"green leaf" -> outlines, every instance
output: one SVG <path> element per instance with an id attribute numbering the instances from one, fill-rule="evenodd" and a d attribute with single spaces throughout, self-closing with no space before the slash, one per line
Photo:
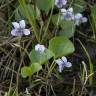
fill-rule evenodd
<path id="1" fill-rule="evenodd" d="M 42 68 L 41 64 L 37 63 L 32 63 L 31 66 L 26 66 L 21 68 L 21 74 L 23 78 L 25 78 L 31 76 L 35 73 L 41 70 Z"/>
<path id="2" fill-rule="evenodd" d="M 37 51 L 35 51 L 34 49 L 30 52 L 29 57 L 31 61 L 31 63 L 38 63 L 42 64 L 46 62 L 48 60 L 54 56 L 54 55 L 50 50 L 46 49 L 45 52 L 41 53 Z"/>
<path id="3" fill-rule="evenodd" d="M 69 38 L 73 36 L 74 36 L 75 29 L 74 22 L 75 21 L 72 21 L 62 20 L 60 24 L 62 29 L 59 34 L 59 35 L 64 36 Z"/>
<path id="4" fill-rule="evenodd" d="M 24 66 L 26 67 L 22 67 L 21 70 L 21 74 L 23 78 L 25 78 L 32 75 L 32 68 L 28 66 Z"/>
<path id="5" fill-rule="evenodd" d="M 60 19 L 61 15 L 60 17 L 60 13 L 58 14 L 52 15 L 52 18 L 51 19 L 53 24 L 55 25 L 59 25 L 61 20 Z"/>
<path id="6" fill-rule="evenodd" d="M 74 13 L 78 13 L 84 11 L 85 7 L 86 7 L 86 3 L 85 0 L 69 0 L 69 3 L 72 3 L 72 6 L 74 10 Z"/>
<path id="7" fill-rule="evenodd" d="M 36 3 L 39 9 L 43 11 L 48 12 L 52 7 L 54 3 L 54 0 L 36 0 Z"/>
<path id="8" fill-rule="evenodd" d="M 74 50 L 74 46 L 70 40 L 66 37 L 62 36 L 60 36 L 52 38 L 49 42 L 49 49 L 54 53 L 56 58 L 58 57 L 65 56 L 73 52 L 74 52 L 75 48 Z"/>
<path id="9" fill-rule="evenodd" d="M 60 20 L 60 14 L 57 14 L 52 16 L 52 21 L 55 26 L 58 26 L 56 25 L 61 26 L 62 30 L 61 28 L 61 32 L 60 30 L 58 34 L 62 36 L 68 37 L 69 38 L 73 36 L 75 31 L 74 21 Z"/>
<path id="10" fill-rule="evenodd" d="M 37 63 L 32 63 L 31 66 L 32 71 L 32 75 L 37 72 L 41 70 L 42 68 L 41 64 Z"/>
<path id="11" fill-rule="evenodd" d="M 29 14 L 32 18 L 36 17 L 34 18 L 39 19 L 40 17 L 40 12 L 38 8 L 36 6 L 36 11 L 35 13 L 34 6 L 31 4 L 27 4 L 26 7 Z M 24 14 L 26 14 L 24 9 L 19 5 L 14 12 L 15 14 L 15 20 L 20 21 L 22 19 L 27 19 L 26 15 Z"/>

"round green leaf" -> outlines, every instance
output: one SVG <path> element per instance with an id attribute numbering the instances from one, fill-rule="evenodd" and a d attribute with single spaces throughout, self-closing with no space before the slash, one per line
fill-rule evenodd
<path id="1" fill-rule="evenodd" d="M 39 9 L 43 11 L 47 12 L 51 9 L 53 4 L 54 4 L 54 0 L 36 0 L 36 3 Z"/>
<path id="2" fill-rule="evenodd" d="M 32 75 L 37 72 L 41 70 L 42 68 L 41 64 L 37 63 L 32 63 L 31 66 L 32 71 Z"/>
<path id="3" fill-rule="evenodd" d="M 60 36 L 52 38 L 49 42 L 49 49 L 54 53 L 56 58 L 64 55 L 64 56 L 69 54 L 73 52 L 74 52 L 75 48 L 74 50 L 74 46 L 70 40 L 66 37 L 62 36 Z"/>
<path id="4" fill-rule="evenodd" d="M 43 64 L 44 63 L 54 56 L 54 55 L 50 50 L 46 49 L 45 52 L 41 53 L 39 51 L 35 51 L 34 49 L 30 52 L 29 57 L 31 61 L 31 63 L 36 63 Z"/>
<path id="5" fill-rule="evenodd" d="M 23 78 L 25 78 L 32 75 L 32 71 L 31 67 L 27 66 L 23 67 L 21 69 L 21 74 Z"/>

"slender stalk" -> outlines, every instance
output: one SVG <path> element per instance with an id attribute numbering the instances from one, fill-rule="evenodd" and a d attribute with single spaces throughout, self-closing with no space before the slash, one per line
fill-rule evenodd
<path id="1" fill-rule="evenodd" d="M 43 36 L 42 37 L 41 44 L 45 38 L 47 34 L 47 32 L 51 19 L 53 11 L 54 5 L 54 3 L 53 3 L 50 15 L 49 20 L 48 20 L 46 28 Z"/>
<path id="2" fill-rule="evenodd" d="M 78 40 L 85 52 L 87 56 L 89 62 L 90 70 L 90 74 L 92 74 L 94 72 L 93 67 L 93 65 L 89 54 L 84 46 L 80 40 Z M 93 76 L 89 78 L 89 82 L 91 86 L 93 81 Z"/>
<path id="3" fill-rule="evenodd" d="M 28 19 L 30 24 L 31 24 L 33 31 L 34 35 L 35 35 L 38 42 L 40 42 L 39 37 L 37 32 L 38 32 L 35 20 L 35 15 L 34 18 L 30 16 L 30 15 L 27 8 L 25 1 L 26 0 L 18 0 L 22 8 L 25 13 L 25 15 L 26 15 Z"/>

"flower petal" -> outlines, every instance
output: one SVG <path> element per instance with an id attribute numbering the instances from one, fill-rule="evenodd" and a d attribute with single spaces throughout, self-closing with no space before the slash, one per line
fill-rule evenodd
<path id="1" fill-rule="evenodd" d="M 62 14 L 65 15 L 67 11 L 66 9 L 62 8 L 61 11 Z"/>
<path id="2" fill-rule="evenodd" d="M 30 34 L 30 30 L 28 29 L 23 29 L 24 36 L 25 35 L 29 35 Z"/>
<path id="3" fill-rule="evenodd" d="M 14 29 L 11 31 L 11 35 L 13 36 L 17 36 L 16 31 L 18 30 Z"/>
<path id="4" fill-rule="evenodd" d="M 62 66 L 64 62 L 60 59 L 55 60 L 55 62 L 60 66 Z"/>
<path id="5" fill-rule="evenodd" d="M 18 25 L 20 24 L 16 22 L 12 22 L 12 24 L 16 30 L 17 29 L 21 26 Z"/>
<path id="6" fill-rule="evenodd" d="M 64 55 L 62 58 L 62 59 L 64 63 L 67 63 L 67 59 Z"/>
<path id="7" fill-rule="evenodd" d="M 11 35 L 16 36 L 22 36 L 23 34 L 24 33 L 19 30 L 15 29 L 14 28 L 11 32 Z"/>
<path id="8" fill-rule="evenodd" d="M 66 62 L 64 66 L 69 68 L 72 67 L 72 63 L 71 62 L 67 62 L 67 64 Z"/>
<path id="9" fill-rule="evenodd" d="M 26 21 L 22 20 L 20 21 L 19 22 L 20 28 L 23 28 L 24 29 L 26 25 L 25 26 L 25 22 Z"/>
<path id="10" fill-rule="evenodd" d="M 41 52 L 41 53 L 45 51 L 45 49 L 46 49 L 44 45 L 37 44 L 35 47 L 35 51 L 37 51 Z"/>
<path id="11" fill-rule="evenodd" d="M 58 67 L 58 71 L 61 73 L 63 71 L 64 67 L 65 66 L 61 65 L 59 66 Z"/>
<path id="12" fill-rule="evenodd" d="M 77 13 L 75 16 L 75 20 L 80 20 L 78 19 L 82 18 L 82 14 L 81 13 Z"/>
<path id="13" fill-rule="evenodd" d="M 67 4 L 67 0 L 62 0 L 63 5 L 66 5 Z"/>
<path id="14" fill-rule="evenodd" d="M 73 13 L 73 8 L 71 7 L 70 9 L 69 7 L 67 11 Z"/>

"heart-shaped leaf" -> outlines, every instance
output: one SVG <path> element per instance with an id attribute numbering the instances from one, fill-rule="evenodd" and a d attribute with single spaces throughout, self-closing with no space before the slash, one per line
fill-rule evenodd
<path id="1" fill-rule="evenodd" d="M 32 68 L 28 66 L 24 66 L 26 67 L 22 67 L 21 70 L 21 74 L 23 78 L 25 78 L 32 75 Z"/>
<path id="2" fill-rule="evenodd" d="M 25 78 L 31 76 L 35 73 L 41 70 L 42 68 L 41 64 L 37 63 L 32 63 L 31 66 L 25 66 L 21 68 L 21 74 L 23 78 Z"/>
<path id="3" fill-rule="evenodd" d="M 54 53 L 56 58 L 58 57 L 65 56 L 73 52 L 74 52 L 75 48 L 74 50 L 74 46 L 70 40 L 66 37 L 62 36 L 60 36 L 52 38 L 49 42 L 49 49 Z"/>
<path id="4" fill-rule="evenodd" d="M 41 64 L 37 63 L 32 63 L 31 66 L 32 71 L 32 75 L 37 72 L 41 70 L 42 68 Z"/>
<path id="5" fill-rule="evenodd" d="M 43 64 L 44 63 L 48 60 L 54 56 L 54 55 L 51 51 L 47 49 L 42 53 L 38 52 L 40 51 L 35 51 L 34 49 L 30 52 L 29 57 L 31 61 L 31 63 L 38 63 Z"/>
<path id="6" fill-rule="evenodd" d="M 73 36 L 74 36 L 75 29 L 74 22 L 75 21 L 72 21 L 62 20 L 60 24 L 62 28 L 62 29 L 59 33 L 59 35 L 64 36 L 69 38 Z"/>

